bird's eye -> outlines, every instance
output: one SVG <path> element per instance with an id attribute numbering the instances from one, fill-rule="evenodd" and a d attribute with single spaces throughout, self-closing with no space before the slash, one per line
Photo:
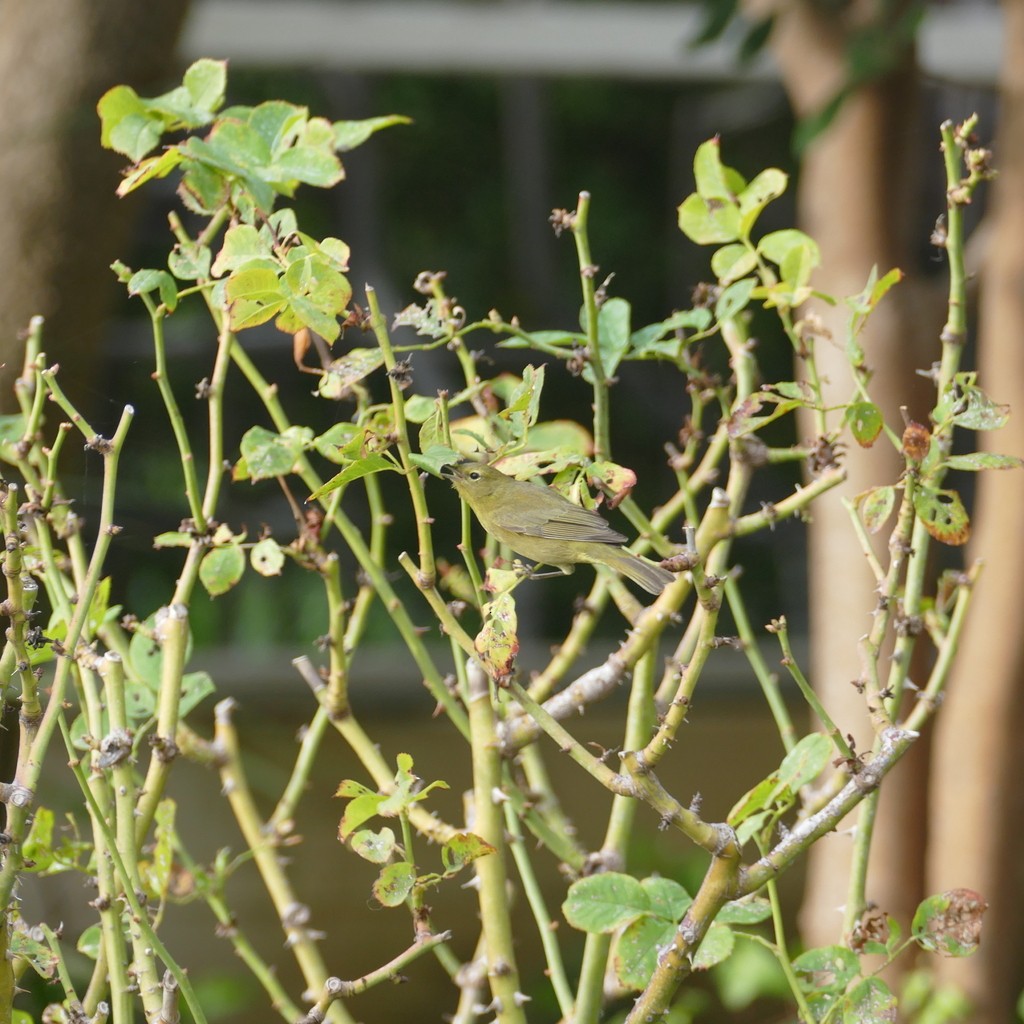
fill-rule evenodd
<path id="1" fill-rule="evenodd" d="M 475 481 L 481 479 L 481 473 L 476 470 L 472 470 L 468 475 L 469 479 Z"/>

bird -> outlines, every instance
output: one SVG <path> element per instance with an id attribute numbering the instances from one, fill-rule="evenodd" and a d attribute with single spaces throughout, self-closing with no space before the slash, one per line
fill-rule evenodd
<path id="1" fill-rule="evenodd" d="M 602 564 L 624 575 L 648 592 L 657 595 L 676 578 L 671 572 L 626 550 L 621 546 L 628 538 L 612 528 L 599 513 L 576 505 L 552 488 L 518 480 L 489 465 L 470 460 L 462 460 L 444 467 L 441 473 L 471 508 L 486 532 L 518 554 L 538 564 L 550 565 L 567 575 L 573 573 L 578 563 Z"/>

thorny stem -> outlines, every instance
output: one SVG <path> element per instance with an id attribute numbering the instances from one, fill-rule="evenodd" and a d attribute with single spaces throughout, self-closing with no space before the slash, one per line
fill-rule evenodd
<path id="1" fill-rule="evenodd" d="M 415 942 L 395 958 L 373 971 L 353 981 L 343 981 L 336 977 L 330 977 L 325 981 L 321 996 L 307 1014 L 298 1019 L 297 1024 L 318 1024 L 323 1021 L 331 1005 L 339 999 L 357 995 L 383 982 L 401 980 L 401 971 L 417 959 L 451 939 L 451 932 L 443 932 Z"/>
<path id="2" fill-rule="evenodd" d="M 320 988 L 327 980 L 328 972 L 309 926 L 310 909 L 298 901 L 277 854 L 275 837 L 268 835 L 260 818 L 243 770 L 237 736 L 231 717 L 236 702 L 229 698 L 218 703 L 215 710 L 215 741 L 222 755 L 220 772 L 225 795 L 257 866 L 285 933 L 287 942 L 302 972 L 307 988 Z M 351 1024 L 352 1019 L 341 1003 L 333 1003 L 327 1017 L 339 1024 Z"/>
<path id="3" fill-rule="evenodd" d="M 516 810 L 511 800 L 504 805 L 505 825 L 510 838 L 508 845 L 536 925 L 537 933 L 544 952 L 546 967 L 545 973 L 550 980 L 563 1018 L 568 1018 L 572 1011 L 573 997 L 562 958 L 561 952 L 553 926 L 554 922 L 548 910 L 544 895 L 535 873 L 533 862 L 524 846 L 525 840 Z"/>
<path id="4" fill-rule="evenodd" d="M 291 999 L 277 976 L 273 967 L 263 960 L 246 934 L 242 931 L 219 886 L 210 888 L 203 900 L 217 919 L 221 933 L 229 940 L 235 952 L 266 992 L 270 999 L 271 1006 L 290 1024 L 300 1017 L 301 1010 Z M 195 875 L 199 867 L 176 837 L 175 851 L 185 869 Z"/>
<path id="5" fill-rule="evenodd" d="M 121 893 L 131 912 L 134 926 L 139 929 L 148 945 L 147 957 L 155 953 L 173 975 L 197 1024 L 206 1024 L 206 1018 L 184 971 L 180 968 L 150 924 L 147 911 L 141 904 L 130 877 L 129 872 L 119 852 L 116 840 L 86 779 L 84 769 L 78 760 L 67 723 L 61 713 L 59 719 L 62 735 L 71 760 L 69 764 L 76 777 L 89 809 L 97 834 L 102 836 L 106 847 L 107 855 L 112 863 L 120 883 Z"/>
<path id="6" fill-rule="evenodd" d="M 423 589 L 433 586 L 436 576 L 431 529 L 432 520 L 429 515 L 422 483 L 417 470 L 410 460 L 411 448 L 405 414 L 405 402 L 395 356 L 384 318 L 380 310 L 375 289 L 367 286 L 366 291 L 372 328 L 383 357 L 391 396 L 391 407 L 394 412 L 398 451 L 413 507 L 419 544 L 420 566 L 417 583 Z"/>
<path id="7" fill-rule="evenodd" d="M 611 382 L 606 377 L 600 345 L 598 308 L 594 280 L 599 270 L 592 260 L 588 230 L 588 222 L 591 197 L 588 191 L 579 192 L 577 208 L 572 218 L 572 231 L 577 253 L 583 299 L 583 313 L 587 363 L 593 376 L 593 412 L 594 460 L 600 461 L 611 457 L 609 425 L 609 387 Z"/>
<path id="8" fill-rule="evenodd" d="M 853 758 L 853 752 L 845 738 L 806 679 L 796 660 L 791 647 L 785 616 L 773 621 L 769 630 L 777 635 L 783 652 L 782 663 L 789 673 L 814 714 L 825 728 L 840 757 L 846 760 Z"/>
<path id="9" fill-rule="evenodd" d="M 575 1024 L 591 1024 L 598 1021 L 603 1004 L 604 981 L 611 936 L 600 933 L 588 933 L 585 943 L 574 1015 L 563 1014 Z M 648 654 L 640 661 L 635 672 L 629 698 L 623 742 L 623 749 L 630 750 L 639 748 L 649 734 L 653 723 L 653 700 L 655 661 L 653 654 Z M 601 866 L 608 870 L 625 869 L 629 847 L 639 801 L 631 797 L 617 793 L 613 798 L 607 826 L 599 854 Z"/>
<path id="10" fill-rule="evenodd" d="M 770 672 L 761 652 L 748 618 L 745 603 L 734 575 L 728 574 L 725 581 L 724 591 L 746 656 L 758 680 L 786 753 L 793 749 L 797 741 L 796 730 L 779 688 L 777 674 Z"/>
<path id="11" fill-rule="evenodd" d="M 155 639 L 163 653 L 161 668 L 156 730 L 151 742 L 152 753 L 137 812 L 136 831 L 137 841 L 140 846 L 144 842 L 158 805 L 162 798 L 171 766 L 178 753 L 176 738 L 180 716 L 181 688 L 189 631 L 188 608 L 182 604 L 175 604 L 159 610 L 154 621 Z"/>
<path id="12" fill-rule="evenodd" d="M 207 520 L 204 514 L 194 457 L 184 420 L 169 380 L 164 329 L 166 310 L 155 305 L 149 295 L 143 293 L 142 297 L 150 316 L 156 368 L 152 376 L 156 382 L 167 413 L 178 448 L 184 479 L 186 497 L 196 529 L 200 533 L 206 533 Z"/>
<path id="13" fill-rule="evenodd" d="M 40 719 L 27 719 L 22 714 L 18 764 L 14 782 L 26 796 L 25 800 L 8 804 L 7 833 L 12 839 L 0 873 L 0 908 L 9 907 L 17 877 L 23 865 L 22 847 L 29 810 L 38 788 L 44 757 L 58 723 L 63 721 L 63 702 L 73 668 L 76 649 L 89 617 L 92 602 L 112 537 L 117 531 L 113 521 L 118 462 L 133 416 L 132 408 L 126 405 L 112 439 L 103 445 L 104 476 L 97 536 L 87 570 L 78 591 L 78 602 L 68 624 L 62 655 L 58 660 L 47 706 Z"/>
<path id="14" fill-rule="evenodd" d="M 495 734 L 496 719 L 492 702 L 490 681 L 477 662 L 469 664 L 469 714 L 473 771 L 474 825 L 476 833 L 494 848 L 494 853 L 475 860 L 480 912 L 486 948 L 488 975 L 496 1018 L 500 1024 L 527 1024 L 515 956 L 511 922 L 506 890 L 507 883 L 506 860 L 507 848 L 502 810 L 500 806 L 502 777 L 501 757 Z"/>

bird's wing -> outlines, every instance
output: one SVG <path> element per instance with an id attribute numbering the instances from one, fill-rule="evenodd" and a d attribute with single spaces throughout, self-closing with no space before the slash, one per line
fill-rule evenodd
<path id="1" fill-rule="evenodd" d="M 517 506 L 514 524 L 501 524 L 513 532 L 523 535 L 558 540 L 584 541 L 613 544 L 624 542 L 627 538 L 613 529 L 597 512 L 580 507 L 568 501 L 561 502 L 554 508 L 546 502 L 536 509 L 522 505 Z"/>

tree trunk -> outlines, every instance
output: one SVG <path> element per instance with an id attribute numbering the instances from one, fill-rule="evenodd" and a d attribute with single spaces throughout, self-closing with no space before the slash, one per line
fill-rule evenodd
<path id="1" fill-rule="evenodd" d="M 0 193 L 5 199 L 5 214 L 0 219 L 0 359 L 6 364 L 0 376 L 0 408 L 11 407 L 10 384 L 22 364 L 18 335 L 36 313 L 47 317 L 46 348 L 51 359 L 59 360 L 70 374 L 88 375 L 101 326 L 117 287 L 108 265 L 124 252 L 130 202 L 120 206 L 114 193 L 123 159 L 100 149 L 96 102 L 108 87 L 124 81 L 144 91 L 155 85 L 160 89 L 173 62 L 174 44 L 187 7 L 186 0 L 140 3 L 135 0 L 0 0 Z"/>
<path id="2" fill-rule="evenodd" d="M 1015 1018 L 1014 1005 L 1021 987 L 1022 966 L 1024 878 L 1020 871 L 1019 834 L 1024 801 L 1019 772 L 1021 735 L 1024 728 L 1024 646 L 1019 626 L 1024 542 L 1020 513 L 1024 507 L 1024 471 L 980 474 L 970 555 L 986 563 L 972 602 L 952 684 L 935 732 L 928 880 L 932 892 L 963 886 L 978 890 L 989 902 L 981 950 L 973 958 L 939 961 L 940 979 L 957 981 L 974 1001 L 973 1024 L 1001 1024 Z M 1024 218 L 1024 0 L 1005 0 L 1004 57 L 995 164 L 998 170 L 987 218 L 990 223 L 983 271 L 979 331 L 979 383 L 995 400 L 1013 402 L 1013 414 L 1006 429 L 974 435 L 982 449 L 1024 456 L 1024 292 L 1024 246 L 1020 237 Z"/>

